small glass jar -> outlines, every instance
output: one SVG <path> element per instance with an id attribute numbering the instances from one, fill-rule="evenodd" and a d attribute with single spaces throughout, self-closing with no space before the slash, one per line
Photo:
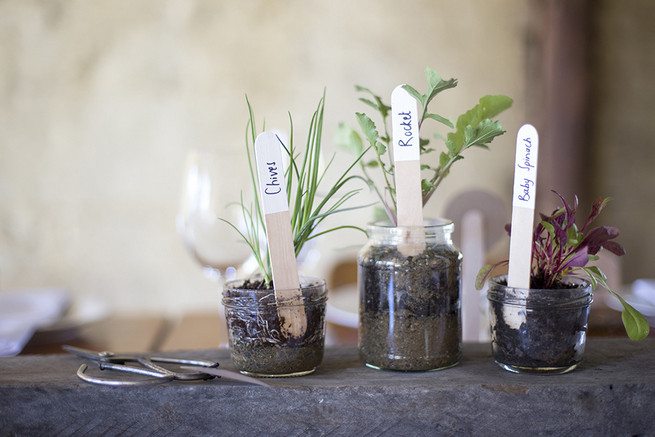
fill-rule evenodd
<path id="1" fill-rule="evenodd" d="M 444 369 L 456 365 L 461 357 L 461 311 L 460 296 L 462 255 L 452 242 L 451 237 L 454 227 L 453 223 L 440 220 L 426 220 L 423 227 L 399 227 L 374 223 L 368 227 L 369 240 L 360 252 L 358 259 L 358 285 L 360 293 L 359 326 L 359 350 L 362 361 L 371 368 L 405 371 L 420 371 Z"/>
<path id="2" fill-rule="evenodd" d="M 301 278 L 302 298 L 289 297 L 286 290 L 277 291 L 278 296 L 271 290 L 245 289 L 243 280 L 230 281 L 224 286 L 223 297 L 232 360 L 235 366 L 241 373 L 259 377 L 282 377 L 306 375 L 313 372 L 322 360 L 324 350 L 325 328 L 325 313 L 327 297 L 327 291 L 324 280 L 309 278 Z M 302 334 L 297 336 L 292 335 L 284 329 L 284 314 L 301 309 L 304 313 L 307 327 Z"/>
<path id="3" fill-rule="evenodd" d="M 506 370 L 517 373 L 557 374 L 566 373 L 574 369 L 580 362 L 584 353 L 589 310 L 592 300 L 591 284 L 582 278 L 574 277 L 563 278 L 562 288 L 546 289 L 525 289 L 508 287 L 506 274 L 491 279 L 489 283 L 488 298 L 490 305 L 490 316 L 492 353 L 496 363 Z"/>

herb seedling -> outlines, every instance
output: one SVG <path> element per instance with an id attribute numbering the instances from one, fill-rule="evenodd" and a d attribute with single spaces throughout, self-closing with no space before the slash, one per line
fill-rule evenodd
<path id="1" fill-rule="evenodd" d="M 629 304 L 616 292 L 610 289 L 605 275 L 598 266 L 587 264 L 599 259 L 599 251 L 605 249 L 619 256 L 626 254 L 623 246 L 613 240 L 620 234 L 616 227 L 608 226 L 591 227 L 592 223 L 609 202 L 610 198 L 598 198 L 593 202 L 591 210 L 582 227 L 578 228 L 575 222 L 578 205 L 578 199 L 576 195 L 572 206 L 558 193 L 556 193 L 564 206 L 558 208 L 549 216 L 540 213 L 541 220 L 536 226 L 533 233 L 531 274 L 530 287 L 534 289 L 546 289 L 557 288 L 565 276 L 578 276 L 588 279 L 595 291 L 600 284 L 619 300 L 623 306 L 622 319 L 627 333 L 632 340 L 641 340 L 649 334 L 649 326 L 644 316 Z M 508 264 L 508 259 L 495 264 L 483 266 L 476 278 L 476 286 L 479 290 L 495 268 Z M 505 229 L 511 234 L 511 224 L 507 224 Z"/>
<path id="2" fill-rule="evenodd" d="M 448 133 L 445 139 L 446 150 L 440 152 L 436 166 L 423 161 L 421 168 L 426 176 L 421 179 L 422 201 L 423 207 L 450 171 L 453 164 L 463 158 L 462 152 L 474 146 L 487 149 L 494 138 L 504 133 L 500 122 L 491 119 L 512 105 L 512 99 L 503 95 L 489 95 L 482 97 L 477 105 L 458 117 L 455 124 L 443 116 L 429 111 L 429 105 L 440 92 L 457 86 L 457 79 L 443 80 L 437 72 L 428 67 L 424 70 L 427 82 L 427 91 L 423 94 L 407 84 L 402 87 L 417 101 L 421 115 L 418 121 L 419 129 L 425 120 L 432 120 L 454 130 Z M 359 161 L 363 174 L 362 178 L 377 195 L 391 223 L 397 226 L 397 209 L 393 159 L 391 157 L 391 136 L 388 129 L 391 107 L 385 103 L 382 98 L 367 88 L 356 85 L 356 90 L 369 96 L 358 99 L 379 113 L 381 120 L 381 130 L 377 127 L 374 121 L 364 113 L 356 113 L 356 118 L 362 135 L 343 122 L 339 124 L 338 139 L 339 146 L 359 156 L 373 149 L 374 155 L 372 159 Z M 437 151 L 430 147 L 430 138 L 420 138 L 421 157 Z M 371 173 L 375 171 L 381 173 L 384 187 L 379 189 Z M 365 149 L 363 137 L 369 145 Z M 443 138 L 436 134 L 435 138 Z"/>
<path id="3" fill-rule="evenodd" d="M 319 164 L 321 152 L 325 96 L 324 92 L 313 114 L 308 133 L 304 153 L 296 149 L 293 138 L 293 120 L 289 114 L 290 130 L 289 146 L 283 145 L 289 160 L 289 164 L 284 172 L 293 238 L 293 244 L 296 258 L 308 240 L 339 229 L 351 228 L 361 230 L 358 226 L 343 225 L 321 230 L 317 229 L 327 217 L 337 213 L 358 208 L 342 208 L 361 189 L 355 189 L 341 192 L 345 185 L 356 176 L 348 174 L 362 157 L 362 152 L 338 178 L 325 194 L 319 194 L 319 189 L 334 159 L 334 154 L 322 171 Z M 246 96 L 249 115 L 246 131 L 245 143 L 251 179 L 253 202 L 250 206 L 246 205 L 242 193 L 240 205 L 245 226 L 243 231 L 226 219 L 220 218 L 235 230 L 249 247 L 257 263 L 263 282 L 263 288 L 273 288 L 270 255 L 263 242 L 267 241 L 265 222 L 260 205 L 262 201 L 258 188 L 258 180 L 253 151 L 257 133 L 254 112 Z"/>

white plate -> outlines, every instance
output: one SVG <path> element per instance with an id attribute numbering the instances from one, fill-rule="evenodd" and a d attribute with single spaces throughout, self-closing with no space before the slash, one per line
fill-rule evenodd
<path id="1" fill-rule="evenodd" d="M 337 325 L 349 327 L 353 328 L 357 328 L 359 324 L 359 296 L 356 284 L 344 286 L 329 291 L 326 313 L 326 317 L 327 321 Z"/>
<path id="2" fill-rule="evenodd" d="M 618 292 L 622 298 L 647 318 L 649 325 L 655 327 L 655 300 L 652 293 L 655 293 L 655 288 L 650 288 L 655 286 L 654 280 L 636 280 L 632 285 L 623 288 L 631 290 Z M 608 293 L 605 297 L 604 301 L 608 307 L 621 312 L 624 308 L 618 298 Z"/>
<path id="3" fill-rule="evenodd" d="M 40 333 L 55 333 L 59 331 L 65 331 L 78 328 L 91 323 L 97 322 L 107 317 L 108 313 L 108 309 L 106 303 L 96 298 L 87 296 L 77 298 L 62 317 L 56 321 L 46 326 L 41 327 L 38 331 Z"/>
<path id="4" fill-rule="evenodd" d="M 631 293 L 627 292 L 623 292 L 619 294 L 626 302 L 632 306 L 640 312 L 647 317 L 655 317 L 655 306 L 636 297 Z M 618 299 L 611 295 L 606 298 L 607 305 L 611 308 L 618 311 L 622 311 L 623 309 L 622 305 Z"/>
<path id="5" fill-rule="evenodd" d="M 24 347 L 39 327 L 50 325 L 57 321 L 69 306 L 70 299 L 66 290 L 59 288 L 39 288 L 7 291 L 0 294 L 0 356 L 13 356 L 21 352 Z"/>

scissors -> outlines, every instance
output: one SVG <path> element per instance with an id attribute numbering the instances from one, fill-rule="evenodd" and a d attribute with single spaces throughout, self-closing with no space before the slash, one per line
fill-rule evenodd
<path id="1" fill-rule="evenodd" d="M 82 364 L 77 372 L 77 376 L 84 381 L 97 384 L 117 386 L 155 384 L 175 380 L 192 380 L 211 379 L 215 376 L 201 370 L 190 372 L 176 372 L 155 363 L 183 365 L 186 369 L 190 366 L 209 369 L 214 369 L 220 365 L 216 362 L 204 360 L 161 357 L 133 354 L 118 354 L 108 351 L 99 352 L 63 344 L 62 349 L 81 357 L 96 361 L 101 370 L 114 370 L 151 377 L 147 379 L 129 380 L 110 379 L 91 376 L 85 373 L 88 367 L 86 364 Z M 139 363 L 141 367 L 125 364 L 127 363 Z"/>

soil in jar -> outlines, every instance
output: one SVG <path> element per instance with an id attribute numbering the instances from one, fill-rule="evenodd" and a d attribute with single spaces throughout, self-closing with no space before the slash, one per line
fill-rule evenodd
<path id="1" fill-rule="evenodd" d="M 580 343 L 586 335 L 589 306 L 585 306 L 566 309 L 558 308 L 541 307 L 527 310 L 524 322 L 516 329 L 507 324 L 504 317 L 503 303 L 492 301 L 491 305 L 493 326 L 492 327 L 492 346 L 495 360 L 501 363 L 522 368 L 543 368 L 568 367 L 579 362 L 583 353 Z M 554 289 L 575 288 L 570 284 L 562 282 L 555 284 Z"/>
<path id="2" fill-rule="evenodd" d="M 369 249 L 367 259 L 360 259 L 359 274 L 361 295 L 360 299 L 360 356 L 368 366 L 401 371 L 422 371 L 450 367 L 458 363 L 461 357 L 460 289 L 461 262 L 459 253 L 448 246 L 437 245 L 428 247 L 418 255 L 406 257 L 400 254 L 396 248 L 385 246 L 374 246 Z"/>
<path id="3" fill-rule="evenodd" d="M 322 361 L 324 346 L 324 334 L 325 304 L 316 302 L 314 296 L 310 296 L 308 290 L 303 288 L 302 292 L 305 299 L 305 312 L 307 319 L 307 329 L 301 337 L 286 336 L 281 329 L 284 320 L 278 313 L 273 292 L 258 300 L 253 297 L 244 297 L 242 304 L 235 307 L 226 307 L 226 318 L 230 335 L 230 344 L 232 361 L 239 370 L 258 375 L 286 375 L 311 371 Z M 260 283 L 246 281 L 243 285 L 243 289 L 263 289 Z M 227 288 L 224 295 L 229 298 L 233 296 Z"/>

